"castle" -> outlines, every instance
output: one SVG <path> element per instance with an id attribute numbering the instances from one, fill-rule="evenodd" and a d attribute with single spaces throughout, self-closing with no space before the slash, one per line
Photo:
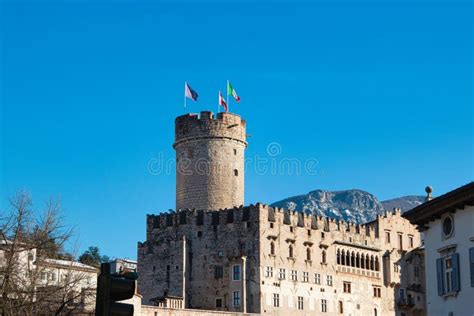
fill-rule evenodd
<path id="1" fill-rule="evenodd" d="M 146 241 L 138 244 L 138 289 L 143 298 L 142 303 L 160 305 L 164 300 L 173 301 L 175 307 L 184 308 L 280 315 L 291 313 L 298 315 L 395 315 L 399 316 L 424 315 L 423 273 L 420 235 L 414 226 L 402 217 L 399 210 L 380 215 L 373 221 L 362 225 L 276 208 L 263 204 L 244 206 L 244 152 L 247 146 L 246 122 L 235 114 L 203 112 L 178 116 L 175 121 L 176 179 L 176 211 L 146 216 Z"/>

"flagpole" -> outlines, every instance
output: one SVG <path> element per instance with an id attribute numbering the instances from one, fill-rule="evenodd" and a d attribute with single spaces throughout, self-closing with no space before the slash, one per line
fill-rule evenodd
<path id="1" fill-rule="evenodd" d="M 229 80 L 227 80 L 226 94 L 227 96 L 226 95 L 227 99 L 227 111 L 229 111 L 229 92 L 228 94 L 229 90 Z"/>
<path id="2" fill-rule="evenodd" d="M 186 114 L 186 101 L 187 103 L 186 98 L 186 83 L 187 83 L 185 80 L 185 84 L 184 99 L 184 114 Z"/>

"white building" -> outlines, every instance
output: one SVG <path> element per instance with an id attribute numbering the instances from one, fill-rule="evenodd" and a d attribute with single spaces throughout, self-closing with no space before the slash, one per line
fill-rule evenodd
<path id="1" fill-rule="evenodd" d="M 474 315 L 474 181 L 434 199 L 431 199 L 431 188 L 427 187 L 428 201 L 403 214 L 412 224 L 416 224 L 419 230 L 424 233 L 425 251 L 426 287 L 427 315 L 468 316 Z"/>
<path id="2" fill-rule="evenodd" d="M 119 273 L 132 272 L 136 272 L 137 270 L 137 261 L 129 259 L 122 259 L 118 258 L 110 262 L 110 265 L 111 273 Z"/>
<path id="3" fill-rule="evenodd" d="M 2 287 L 0 291 L 0 296 L 6 295 L 13 305 L 21 301 L 33 306 L 35 315 L 53 315 L 60 312 L 65 313 L 84 313 L 93 312 L 95 307 L 95 295 L 98 269 L 75 261 L 39 258 L 36 249 L 24 243 L 14 243 L 1 234 L 0 239 L 0 283 Z M 9 285 L 5 287 L 4 278 L 9 275 Z"/>

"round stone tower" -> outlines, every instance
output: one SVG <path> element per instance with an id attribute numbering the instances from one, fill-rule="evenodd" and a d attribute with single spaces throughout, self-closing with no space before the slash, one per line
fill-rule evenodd
<path id="1" fill-rule="evenodd" d="M 176 209 L 194 208 L 200 210 L 216 210 L 244 205 L 244 152 L 247 146 L 246 137 L 246 122 L 240 116 L 230 113 L 218 113 L 216 119 L 212 112 L 201 112 L 200 115 L 194 114 L 188 114 L 175 118 L 175 141 L 173 145 L 176 152 Z"/>

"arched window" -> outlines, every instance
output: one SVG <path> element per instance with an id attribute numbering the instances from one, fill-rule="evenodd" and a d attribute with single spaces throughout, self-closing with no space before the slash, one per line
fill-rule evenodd
<path id="1" fill-rule="evenodd" d="M 356 255 L 356 267 L 359 268 L 360 268 L 360 255 L 358 252 Z"/>
<path id="2" fill-rule="evenodd" d="M 378 309 L 374 308 L 374 316 L 377 316 L 378 315 L 377 310 Z"/>
<path id="3" fill-rule="evenodd" d="M 311 261 L 311 249 L 308 247 L 306 251 L 306 259 L 307 261 Z"/>
<path id="4" fill-rule="evenodd" d="M 337 264 L 341 264 L 341 258 L 340 251 L 338 248 L 337 253 Z"/>
<path id="5" fill-rule="evenodd" d="M 370 260 L 369 255 L 366 255 L 365 266 L 366 269 L 370 269 Z"/>
<path id="6" fill-rule="evenodd" d="M 363 254 L 361 254 L 361 268 L 364 269 L 365 267 L 365 255 Z"/>
<path id="7" fill-rule="evenodd" d="M 351 265 L 350 260 L 350 253 L 348 250 L 346 253 L 346 265 L 349 266 Z"/>
<path id="8" fill-rule="evenodd" d="M 326 263 L 326 251 L 323 250 L 322 253 L 322 263 Z"/>
<path id="9" fill-rule="evenodd" d="M 344 265 L 345 265 L 345 252 L 346 251 L 342 250 L 341 260 L 341 264 Z"/>
<path id="10" fill-rule="evenodd" d="M 292 258 L 293 258 L 293 247 L 291 244 L 289 247 L 289 257 Z"/>
<path id="11" fill-rule="evenodd" d="M 375 257 L 371 256 L 370 261 L 370 270 L 374 270 L 374 266 L 375 266 L 374 262 L 374 258 Z"/>
<path id="12" fill-rule="evenodd" d="M 273 240 L 270 245 L 270 254 L 273 255 L 275 254 L 275 246 Z"/>
<path id="13" fill-rule="evenodd" d="M 375 271 L 379 271 L 380 269 L 379 264 L 379 260 L 377 256 L 375 258 Z"/>
<path id="14" fill-rule="evenodd" d="M 351 254 L 351 266 L 354 267 L 355 267 L 355 254 L 353 251 Z"/>

